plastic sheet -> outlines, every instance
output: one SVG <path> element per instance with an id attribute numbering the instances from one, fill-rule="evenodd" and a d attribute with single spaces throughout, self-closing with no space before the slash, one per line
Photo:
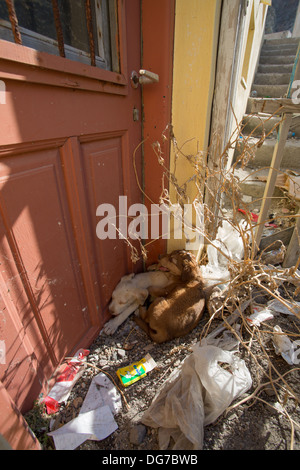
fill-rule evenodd
<path id="1" fill-rule="evenodd" d="M 237 261 L 242 261 L 244 254 L 244 247 L 242 238 L 238 229 L 225 220 L 222 225 L 218 230 L 216 238 L 213 242 L 213 245 L 208 245 L 207 250 L 208 264 L 204 266 L 201 266 L 202 275 L 208 283 L 211 281 L 219 281 L 226 282 L 230 280 L 230 274 L 228 268 L 229 259 L 222 255 L 221 251 L 232 260 Z"/>
<path id="2" fill-rule="evenodd" d="M 184 362 L 181 370 L 171 376 L 157 397 L 142 418 L 142 422 L 148 426 L 159 428 L 159 445 L 161 450 L 167 450 L 172 436 L 175 443 L 172 450 L 201 450 L 203 445 L 204 426 L 213 423 L 233 401 L 249 389 L 252 384 L 251 376 L 244 362 L 234 352 L 225 351 L 213 345 L 202 346 L 198 343 L 193 349 L 192 353 Z"/>
<path id="3" fill-rule="evenodd" d="M 300 363 L 300 340 L 292 341 L 288 338 L 288 336 L 283 333 L 280 327 L 277 324 L 274 328 L 273 343 L 275 350 L 276 354 L 281 355 L 289 365 L 298 364 Z"/>
<path id="4" fill-rule="evenodd" d="M 244 254 L 244 247 L 242 238 L 238 229 L 225 220 L 220 228 L 219 227 L 214 245 L 219 247 L 223 252 L 226 255 L 232 260 L 239 261 L 243 258 Z M 207 248 L 208 260 L 211 265 L 217 267 L 226 268 L 228 264 L 228 259 L 221 254 L 214 246 L 210 245 Z"/>
<path id="5" fill-rule="evenodd" d="M 254 313 L 250 315 L 246 317 L 246 318 L 248 322 L 251 326 L 260 326 L 261 323 L 270 320 L 274 318 L 274 316 L 270 309 L 266 307 L 264 307 L 257 305 L 259 306 L 252 306 L 253 312 Z"/>
<path id="6" fill-rule="evenodd" d="M 60 375 L 57 379 L 55 384 L 49 393 L 44 399 L 48 415 L 55 413 L 59 410 L 61 402 L 67 401 L 73 387 L 82 374 L 84 369 L 83 368 L 86 360 L 86 356 L 89 354 L 89 350 L 83 349 L 79 349 L 71 360 L 67 364 Z"/>

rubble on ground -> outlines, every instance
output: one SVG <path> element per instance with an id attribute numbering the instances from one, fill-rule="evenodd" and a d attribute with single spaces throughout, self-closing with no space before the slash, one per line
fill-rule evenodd
<path id="1" fill-rule="evenodd" d="M 193 180 L 199 191 L 198 200 L 205 201 L 200 189 L 207 186 L 207 178 L 220 183 L 219 191 L 210 194 L 218 211 L 203 204 L 205 219 L 220 233 L 220 239 L 210 236 L 215 231 L 207 230 L 203 235 L 208 247 L 207 253 L 200 260 L 204 279 L 212 291 L 206 312 L 195 329 L 186 336 L 161 344 L 154 344 L 130 317 L 111 337 L 101 332 L 91 346 L 83 373 L 74 386 L 67 400 L 54 415 L 46 415 L 42 402 L 27 416 L 28 422 L 46 449 L 55 448 L 49 433 L 59 429 L 79 416 L 93 378 L 102 373 L 111 380 L 120 396 L 122 406 L 113 416 L 118 427 L 108 436 L 100 440 L 87 440 L 76 447 L 81 450 L 160 450 L 158 429 L 142 422 L 145 414 L 169 382 L 170 378 L 179 377 L 194 351 L 202 341 L 214 341 L 218 348 L 228 347 L 227 335 L 231 335 L 238 359 L 244 362 L 251 377 L 251 386 L 238 396 L 211 422 L 204 425 L 202 450 L 273 450 L 300 449 L 300 412 L 298 404 L 300 396 L 299 361 L 300 317 L 299 313 L 300 285 L 299 259 L 296 265 L 290 268 L 283 268 L 281 264 L 291 236 L 290 230 L 295 224 L 298 209 L 297 204 L 286 195 L 271 206 L 269 219 L 263 222 L 265 229 L 258 253 L 253 249 L 252 242 L 261 202 L 254 199 L 243 201 L 240 179 L 235 175 L 237 164 L 230 171 L 225 171 L 228 149 L 233 148 L 238 137 L 234 137 L 219 157 L 220 176 L 214 169 L 202 173 L 202 154 L 193 156 L 184 155 L 173 136 L 172 141 L 177 158 L 183 158 L 192 165 L 194 173 Z M 139 361 L 149 353 L 156 364 L 155 368 L 140 380 L 127 387 L 123 387 L 117 375 L 118 369 Z M 186 185 L 179 184 L 175 176 L 167 173 L 170 183 L 174 186 L 181 204 L 187 200 Z M 246 145 L 238 163 L 243 167 L 252 160 L 257 146 Z M 233 370 L 225 363 L 218 363 L 221 372 Z M 165 190 L 163 201 L 170 204 L 169 196 Z M 171 450 L 175 442 L 171 439 L 169 446 Z M 224 196 L 220 201 L 214 194 Z M 163 160 L 158 152 L 159 161 L 163 164 Z M 196 393 L 192 400 L 198 400 Z M 222 215 L 214 219 L 216 213 Z"/>
<path id="2" fill-rule="evenodd" d="M 120 411 L 114 416 L 118 427 L 111 435 L 100 441 L 87 440 L 77 448 L 84 450 L 159 450 L 157 429 L 146 426 L 142 423 L 143 416 L 172 373 L 181 369 L 183 362 L 192 354 L 192 349 L 203 335 L 207 336 L 224 325 L 224 315 L 212 319 L 207 312 L 197 327 L 187 336 L 162 344 L 154 344 L 137 326 L 132 319 L 128 319 L 113 336 L 99 335 L 92 345 L 83 374 L 73 388 L 67 402 L 63 404 L 58 412 L 53 415 L 47 415 L 43 412 L 44 426 L 39 422 L 39 429 L 33 429 L 46 449 L 54 448 L 51 437 L 46 438 L 49 432 L 59 428 L 79 415 L 81 407 L 93 379 L 101 370 L 111 378 L 124 395 Z M 262 322 L 259 326 L 251 325 L 246 320 L 253 312 L 254 303 L 250 303 L 246 309 L 236 317 L 240 326 L 238 335 L 243 339 L 239 346 L 239 355 L 245 362 L 250 372 L 253 384 L 250 390 L 237 400 L 214 422 L 204 428 L 203 450 L 232 449 L 248 449 L 283 450 L 291 448 L 300 449 L 300 413 L 297 400 L 300 396 L 299 383 L 299 367 L 287 363 L 283 357 L 276 352 L 273 341 L 274 327 L 278 326 L 294 340 L 299 338 L 300 319 L 295 316 L 275 312 L 274 317 Z M 118 369 L 141 359 L 149 353 L 158 366 L 141 380 L 126 388 L 122 387 L 116 373 Z M 278 294 L 285 296 L 294 295 L 294 284 L 284 283 L 278 289 Z M 262 306 L 267 306 L 272 297 L 256 290 L 257 298 Z M 231 328 L 237 332 L 234 322 Z M 232 329 L 225 324 L 225 330 Z"/>

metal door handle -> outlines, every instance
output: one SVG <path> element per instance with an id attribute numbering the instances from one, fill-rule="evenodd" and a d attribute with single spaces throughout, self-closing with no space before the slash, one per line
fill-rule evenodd
<path id="1" fill-rule="evenodd" d="M 142 84 L 157 83 L 159 82 L 159 75 L 147 70 L 141 69 L 139 72 L 140 76 L 139 78 L 139 82 Z"/>
<path id="2" fill-rule="evenodd" d="M 141 69 L 138 74 L 137 72 L 133 71 L 131 75 L 131 83 L 134 88 L 137 88 L 139 84 L 143 85 L 147 84 L 158 83 L 159 81 L 159 75 L 147 70 L 143 69 Z"/>

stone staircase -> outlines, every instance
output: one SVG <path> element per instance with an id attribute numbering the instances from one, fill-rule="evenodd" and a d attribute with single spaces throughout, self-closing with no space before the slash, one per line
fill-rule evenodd
<path id="1" fill-rule="evenodd" d="M 255 157 L 249 163 L 246 168 L 239 168 L 236 173 L 241 182 L 240 186 L 246 202 L 250 203 L 263 196 L 268 172 L 272 157 L 277 138 L 276 124 L 280 122 L 280 117 L 271 117 L 267 114 L 249 115 L 251 107 L 251 101 L 255 98 L 280 98 L 286 95 L 300 38 L 266 39 L 262 47 L 258 66 L 243 122 L 243 135 L 248 138 L 248 143 L 254 143 L 259 140 L 264 129 L 266 137 L 262 146 L 256 150 Z M 294 115 L 285 148 L 281 166 L 282 173 L 288 169 L 300 174 L 300 116 Z M 235 151 L 234 162 L 242 150 L 242 144 L 238 144 Z M 280 197 L 282 191 L 276 187 L 274 196 Z M 259 208 L 260 202 L 254 202 L 250 210 Z"/>

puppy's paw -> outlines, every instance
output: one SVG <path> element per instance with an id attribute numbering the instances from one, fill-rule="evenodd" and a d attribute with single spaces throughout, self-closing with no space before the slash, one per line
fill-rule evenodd
<path id="1" fill-rule="evenodd" d="M 110 320 L 104 325 L 103 329 L 105 333 L 105 334 L 110 335 L 114 334 L 118 328 L 119 326 L 118 317 L 116 317 Z"/>

